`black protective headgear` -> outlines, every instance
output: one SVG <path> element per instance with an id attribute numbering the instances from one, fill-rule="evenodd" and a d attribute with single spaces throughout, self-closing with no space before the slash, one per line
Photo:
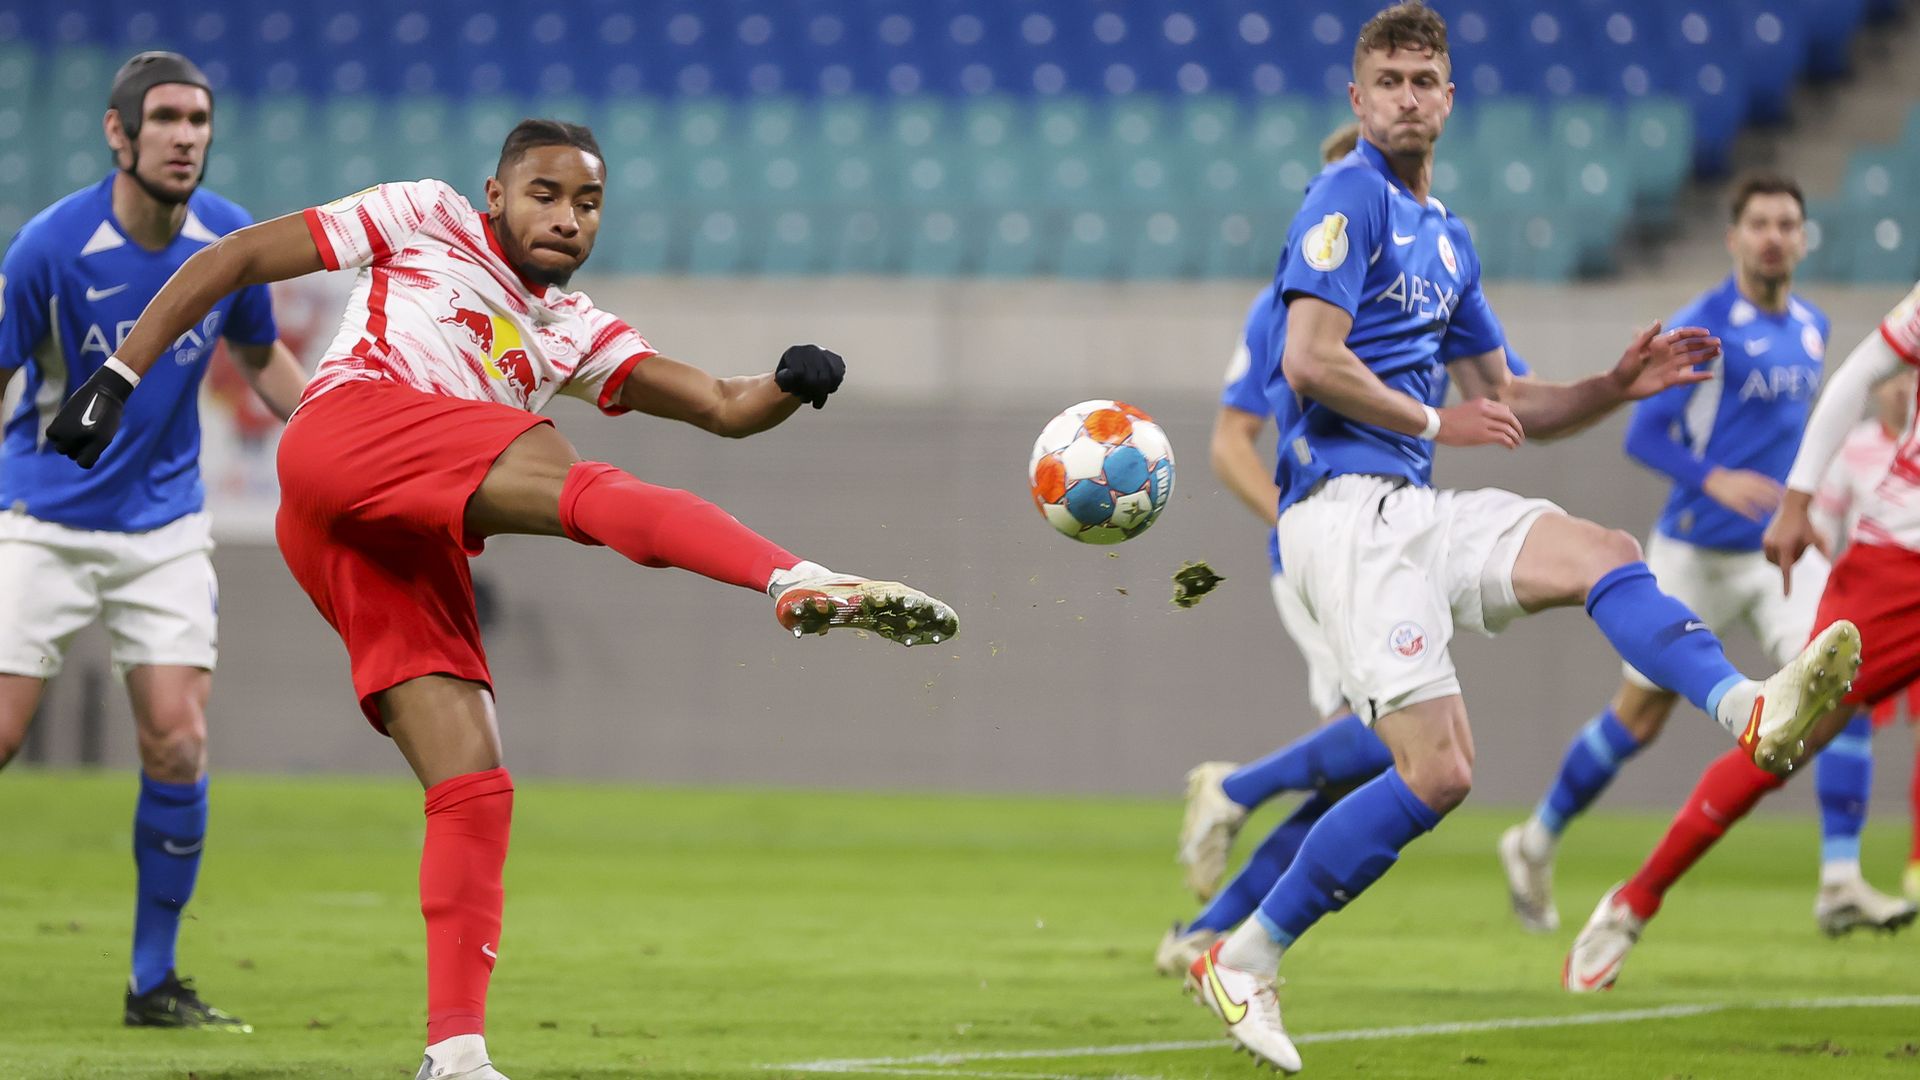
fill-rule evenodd
<path id="1" fill-rule="evenodd" d="M 189 59 L 179 54 L 165 51 L 148 51 L 136 55 L 127 61 L 115 75 L 109 97 L 109 108 L 117 112 L 128 140 L 131 157 L 129 166 L 123 169 L 151 195 L 163 201 L 176 201 L 156 191 L 137 175 L 136 169 L 138 158 L 137 139 L 143 120 L 145 99 L 149 90 L 160 85 L 177 83 L 199 87 L 208 93 L 211 103 L 213 91 L 204 73 Z"/>

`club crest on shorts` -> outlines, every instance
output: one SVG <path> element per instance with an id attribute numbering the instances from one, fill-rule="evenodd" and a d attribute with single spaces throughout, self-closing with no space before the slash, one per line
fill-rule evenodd
<path id="1" fill-rule="evenodd" d="M 1302 239 L 1300 250 L 1304 259 L 1311 268 L 1324 272 L 1330 271 L 1344 264 L 1348 254 L 1349 242 L 1346 233 L 1348 218 L 1344 214 L 1336 212 L 1325 215 L 1321 222 L 1311 228 Z"/>
<path id="2" fill-rule="evenodd" d="M 1426 633 L 1417 623 L 1407 621 L 1394 625 L 1389 634 L 1388 643 L 1391 650 L 1400 657 L 1410 659 L 1417 658 L 1425 652 L 1427 645 Z"/>

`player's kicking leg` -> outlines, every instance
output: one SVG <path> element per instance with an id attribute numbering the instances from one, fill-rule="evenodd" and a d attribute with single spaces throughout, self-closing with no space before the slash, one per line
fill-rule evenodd
<path id="1" fill-rule="evenodd" d="M 1525 929 L 1545 934 L 1558 929 L 1560 921 L 1552 890 L 1553 861 L 1559 840 L 1568 824 L 1587 809 L 1609 785 L 1621 767 L 1660 732 L 1678 698 L 1670 692 L 1644 686 L 1630 678 L 1624 681 L 1608 707 L 1586 724 L 1570 743 L 1554 782 L 1525 823 L 1508 828 L 1499 839 L 1498 850 L 1508 884 L 1511 908 Z"/>
<path id="2" fill-rule="evenodd" d="M 904 645 L 939 642 L 958 633 L 953 608 L 908 585 L 841 574 L 797 558 L 751 530 L 723 510 L 687 492 L 648 484 L 608 464 L 582 461 L 568 442 L 549 426 L 528 430 L 496 460 L 467 509 L 467 529 L 481 537 L 511 533 L 565 536 L 581 544 L 607 546 L 642 566 L 681 568 L 772 596 L 779 625 L 797 635 L 841 628 L 864 630 Z"/>

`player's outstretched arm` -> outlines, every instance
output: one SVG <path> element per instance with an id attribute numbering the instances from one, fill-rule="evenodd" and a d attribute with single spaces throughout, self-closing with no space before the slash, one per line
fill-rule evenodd
<path id="1" fill-rule="evenodd" d="M 1277 521 L 1278 487 L 1274 482 L 1271 461 L 1258 451 L 1257 440 L 1268 423 L 1268 417 L 1229 406 L 1223 406 L 1218 409 L 1211 439 L 1210 456 L 1214 472 L 1230 490 L 1244 502 L 1253 513 L 1270 525 Z"/>
<path id="2" fill-rule="evenodd" d="M 1712 378 L 1712 374 L 1697 367 L 1719 353 L 1719 340 L 1702 328 L 1688 327 L 1662 332 L 1660 322 L 1639 331 L 1611 370 L 1567 384 L 1530 379 L 1515 381 L 1506 397 L 1531 437 L 1550 440 L 1571 435 L 1601 419 L 1626 402 L 1643 399 L 1676 386 L 1691 385 Z"/>
<path id="3" fill-rule="evenodd" d="M 763 432 L 783 422 L 806 403 L 820 409 L 844 378 L 844 362 L 837 354 L 814 345 L 797 345 L 786 350 L 773 374 L 717 378 L 692 365 L 657 354 L 639 362 L 621 385 L 616 399 L 621 408 L 688 423 L 718 435 L 739 438 Z"/>
<path id="4" fill-rule="evenodd" d="M 1829 545 L 1813 526 L 1810 510 L 1813 494 L 1850 429 L 1869 410 L 1875 385 L 1900 371 L 1903 361 L 1877 327 L 1855 348 L 1830 377 L 1811 414 L 1787 481 L 1787 493 L 1762 540 L 1766 557 L 1782 569 L 1783 582 L 1790 590 L 1791 568 L 1811 545 L 1828 554 Z"/>
<path id="5" fill-rule="evenodd" d="M 319 252 L 302 216 L 296 213 L 237 230 L 208 245 L 185 262 L 149 303 L 118 350 L 89 380 L 71 394 L 48 427 L 48 438 L 59 451 L 90 469 L 113 440 L 126 399 L 169 344 L 199 322 L 224 297 L 240 288 L 298 277 L 324 269 Z"/>
<path id="6" fill-rule="evenodd" d="M 1287 381 L 1297 393 L 1310 398 L 1353 420 L 1454 446 L 1501 445 L 1516 448 L 1526 435 L 1510 409 L 1491 394 L 1471 395 L 1477 399 L 1439 410 L 1385 385 L 1345 343 L 1352 326 L 1352 316 L 1342 308 L 1304 294 L 1289 301 L 1285 343 L 1281 362 Z M 1506 366 L 1498 350 L 1491 356 L 1499 362 L 1499 378 L 1505 379 Z"/>
<path id="7" fill-rule="evenodd" d="M 232 357 L 258 397 L 282 420 L 290 418 L 307 385 L 308 375 L 290 350 L 279 340 L 263 345 L 245 345 L 229 341 L 229 349 Z"/>

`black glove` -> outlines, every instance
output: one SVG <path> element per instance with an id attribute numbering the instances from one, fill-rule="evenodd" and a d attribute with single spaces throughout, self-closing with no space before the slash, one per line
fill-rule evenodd
<path id="1" fill-rule="evenodd" d="M 113 440 L 121 420 L 125 403 L 135 385 L 121 374 L 103 366 L 69 397 L 48 426 L 47 439 L 59 452 L 75 461 L 83 468 L 92 468 Z"/>
<path id="2" fill-rule="evenodd" d="M 776 383 L 781 390 L 811 404 L 817 409 L 824 407 L 828 396 L 838 389 L 844 377 L 845 363 L 838 354 L 814 344 L 790 346 L 783 354 L 774 373 Z"/>

